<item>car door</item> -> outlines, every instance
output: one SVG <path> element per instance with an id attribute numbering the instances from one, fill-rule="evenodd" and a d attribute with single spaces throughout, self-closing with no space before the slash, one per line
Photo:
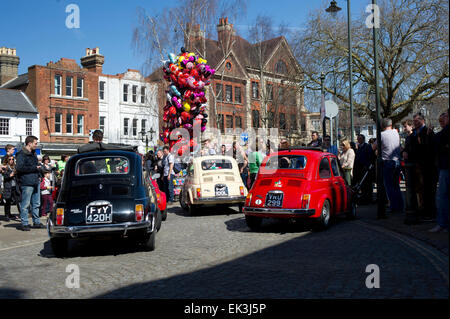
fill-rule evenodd
<path id="1" fill-rule="evenodd" d="M 323 200 L 321 200 L 322 203 L 324 199 L 329 199 L 331 206 L 331 211 L 334 212 L 335 210 L 335 195 L 333 189 L 333 179 L 330 167 L 330 163 L 328 158 L 329 157 L 325 156 L 320 159 L 318 174 L 317 183 L 318 187 L 319 186 L 317 190 L 318 194 Z"/>
<path id="2" fill-rule="evenodd" d="M 336 204 L 337 212 L 345 212 L 346 210 L 346 204 L 347 200 L 346 199 L 347 195 L 345 182 L 339 169 L 339 167 L 338 162 L 336 157 L 330 157 L 331 166 L 333 175 L 333 188 L 336 193 Z"/>

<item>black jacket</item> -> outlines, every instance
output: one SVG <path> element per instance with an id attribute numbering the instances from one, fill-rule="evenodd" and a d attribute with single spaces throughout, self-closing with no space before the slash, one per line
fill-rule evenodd
<path id="1" fill-rule="evenodd" d="M 6 199 L 11 199 L 13 195 L 14 194 L 12 193 L 16 191 L 16 178 L 15 174 L 13 177 L 10 176 L 13 171 L 8 165 L 3 173 L 3 198 Z"/>
<path id="2" fill-rule="evenodd" d="M 40 172 L 38 168 L 37 168 L 39 164 L 37 156 L 35 151 L 29 152 L 24 146 L 16 155 L 16 168 L 18 181 L 20 186 L 35 186 L 40 184 Z"/>
<path id="3" fill-rule="evenodd" d="M 435 147 L 437 156 L 437 160 L 438 168 L 441 169 L 449 169 L 450 153 L 450 136 L 449 125 L 447 125 L 439 132 L 435 135 Z"/>

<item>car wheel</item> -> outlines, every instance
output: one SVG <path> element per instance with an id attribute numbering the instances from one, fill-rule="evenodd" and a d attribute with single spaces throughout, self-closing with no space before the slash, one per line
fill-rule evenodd
<path id="1" fill-rule="evenodd" d="M 352 202 L 351 208 L 349 212 L 347 212 L 346 217 L 351 220 L 355 219 L 356 218 L 357 210 L 357 204 L 354 202 Z"/>
<path id="2" fill-rule="evenodd" d="M 162 213 L 162 221 L 165 221 L 167 218 L 167 210 L 164 210 Z"/>
<path id="3" fill-rule="evenodd" d="M 156 230 L 159 231 L 161 227 L 162 223 L 162 216 L 161 212 L 158 207 L 156 214 Z"/>
<path id="4" fill-rule="evenodd" d="M 152 233 L 148 234 L 145 235 L 144 240 L 144 246 L 146 250 L 151 251 L 155 250 L 156 246 L 156 233 L 154 230 Z"/>
<path id="5" fill-rule="evenodd" d="M 64 257 L 68 255 L 68 239 L 64 238 L 51 238 L 50 241 L 53 252 L 56 257 Z"/>
<path id="6" fill-rule="evenodd" d="M 198 208 L 196 205 L 188 204 L 187 207 L 187 211 L 190 216 L 195 216 L 196 212 Z"/>
<path id="7" fill-rule="evenodd" d="M 180 205 L 183 210 L 188 211 L 188 205 L 186 205 L 186 204 L 183 200 L 183 191 L 180 191 L 179 197 L 179 201 Z"/>
<path id="8" fill-rule="evenodd" d="M 316 230 L 325 230 L 329 227 L 330 219 L 330 212 L 331 214 L 330 204 L 329 200 L 325 200 L 322 206 L 320 217 L 317 220 Z"/>
<path id="9" fill-rule="evenodd" d="M 262 221 L 262 219 L 263 218 L 254 216 L 246 215 L 245 218 L 247 226 L 252 230 L 257 230 L 260 228 Z"/>

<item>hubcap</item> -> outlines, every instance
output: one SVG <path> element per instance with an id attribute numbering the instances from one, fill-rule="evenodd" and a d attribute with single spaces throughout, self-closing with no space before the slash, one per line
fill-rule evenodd
<path id="1" fill-rule="evenodd" d="M 326 203 L 325 202 L 322 210 L 322 215 L 324 222 L 324 224 L 328 224 L 329 219 L 330 217 L 328 204 Z"/>

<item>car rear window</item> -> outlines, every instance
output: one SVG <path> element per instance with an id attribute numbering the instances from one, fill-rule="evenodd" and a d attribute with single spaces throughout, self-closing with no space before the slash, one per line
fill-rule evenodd
<path id="1" fill-rule="evenodd" d="M 218 170 L 228 169 L 232 169 L 232 162 L 226 159 L 207 159 L 209 160 L 204 160 L 201 162 L 201 166 L 203 171 Z"/>
<path id="2" fill-rule="evenodd" d="M 305 156 L 301 155 L 281 155 L 279 156 L 273 156 L 269 158 L 265 166 L 266 169 L 296 169 L 300 170 L 305 169 L 307 160 Z"/>
<path id="3" fill-rule="evenodd" d="M 75 172 L 77 176 L 96 175 L 103 175 L 120 174 L 124 175 L 129 173 L 129 162 L 128 158 L 124 157 L 119 157 L 116 156 L 112 157 L 93 157 L 83 158 L 77 161 L 75 168 Z"/>

